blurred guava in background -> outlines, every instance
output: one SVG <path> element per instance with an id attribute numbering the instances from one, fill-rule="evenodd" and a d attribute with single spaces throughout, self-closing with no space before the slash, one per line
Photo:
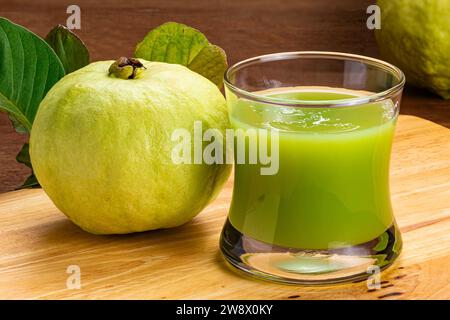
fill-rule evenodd
<path id="1" fill-rule="evenodd" d="M 402 69 L 406 76 L 407 82 L 415 86 L 426 88 L 446 99 L 450 99 L 450 0 L 378 0 L 377 3 L 381 10 L 381 29 L 376 30 L 375 34 L 381 55 L 384 59 Z"/>

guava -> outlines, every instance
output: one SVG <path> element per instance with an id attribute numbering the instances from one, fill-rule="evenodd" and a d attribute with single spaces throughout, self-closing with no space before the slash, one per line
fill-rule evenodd
<path id="1" fill-rule="evenodd" d="M 207 79 L 183 66 L 179 65 L 133 59 L 141 67 L 137 68 L 131 65 L 124 66 L 110 61 L 96 62 L 65 76 L 50 90 L 41 103 L 34 121 L 30 138 L 30 153 L 32 165 L 39 183 L 56 206 L 76 224 L 86 231 L 96 234 L 119 234 L 174 227 L 184 224 L 200 212 L 218 193 L 229 175 L 231 167 L 225 164 L 175 164 L 171 157 L 172 149 L 177 142 L 171 140 L 172 131 L 182 128 L 192 131 L 195 121 L 202 121 L 203 129 L 214 128 L 224 133 L 229 124 L 225 100 L 218 88 Z M 119 68 L 120 72 L 109 74 L 114 67 Z"/>
<path id="2" fill-rule="evenodd" d="M 381 28 L 375 32 L 380 52 L 383 58 L 399 67 L 405 73 L 408 82 L 416 86 L 424 87 L 446 99 L 450 99 L 450 1 L 436 0 L 422 0 L 418 1 L 404 0 L 377 0 L 381 11 Z"/>

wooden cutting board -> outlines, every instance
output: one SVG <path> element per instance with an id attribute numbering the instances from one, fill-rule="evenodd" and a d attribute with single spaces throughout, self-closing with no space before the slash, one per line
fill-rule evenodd
<path id="1" fill-rule="evenodd" d="M 395 264 L 381 274 L 382 288 L 378 290 L 369 290 L 365 281 L 341 285 L 313 287 L 276 284 L 253 279 L 231 270 L 225 263 L 218 250 L 219 235 L 226 216 L 231 196 L 232 184 L 231 179 L 217 199 L 192 221 L 175 229 L 120 236 L 97 236 L 86 233 L 74 225 L 57 210 L 41 189 L 16 191 L 0 195 L 0 299 L 54 299 L 69 298 L 96 299 L 100 298 L 131 299 L 398 299 L 427 298 L 450 299 L 450 130 L 425 120 L 410 116 L 401 116 L 398 125 L 392 159 L 391 186 L 395 214 L 403 235 L 404 247 L 402 254 Z M 81 289 L 68 289 L 66 285 L 69 276 L 68 267 L 74 265 L 80 268 Z"/>

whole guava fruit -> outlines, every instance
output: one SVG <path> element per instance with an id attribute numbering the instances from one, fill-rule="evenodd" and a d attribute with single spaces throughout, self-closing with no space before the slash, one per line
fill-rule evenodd
<path id="1" fill-rule="evenodd" d="M 426 88 L 446 99 L 450 99 L 450 1 L 444 0 L 422 0 L 418 1 L 404 0 L 377 0 L 381 11 L 381 29 L 376 30 L 375 34 L 382 57 L 388 61 L 396 65 L 405 73 L 408 82 L 416 86 Z"/>
<path id="2" fill-rule="evenodd" d="M 231 166 L 224 164 L 177 164 L 172 161 L 172 149 L 178 141 L 172 141 L 171 136 L 175 129 L 184 128 L 193 133 L 194 121 L 202 121 L 202 129 L 214 128 L 224 132 L 229 125 L 225 100 L 218 88 L 207 79 L 179 65 L 139 60 L 143 66 L 133 79 L 115 77 L 107 72 L 114 61 L 96 62 L 65 76 L 50 90 L 41 103 L 32 127 L 30 139 L 30 156 L 35 175 L 45 191 L 57 207 L 76 224 L 86 231 L 96 234 L 120 234 L 179 226 L 193 218 L 217 195 L 230 173 Z"/>

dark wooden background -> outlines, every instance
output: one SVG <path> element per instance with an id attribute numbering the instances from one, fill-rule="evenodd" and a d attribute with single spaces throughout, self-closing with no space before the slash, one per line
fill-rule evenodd
<path id="1" fill-rule="evenodd" d="M 81 6 L 81 30 L 75 31 L 85 42 L 91 52 L 91 60 L 115 59 L 119 56 L 131 55 L 135 46 L 151 28 L 168 21 L 182 22 L 201 30 L 211 42 L 220 46 L 226 50 L 230 64 L 249 57 L 262 54 L 285 51 L 310 50 L 342 51 L 378 57 L 373 32 L 366 28 L 366 8 L 376 0 L 227 0 L 223 1 L 203 0 L 185 0 L 181 1 L 159 0 L 75 0 L 0 0 L 0 15 L 24 26 L 43 37 L 57 23 L 65 24 L 67 18 L 66 7 L 72 3 Z M 15 156 L 27 138 L 14 132 L 6 115 L 2 113 L 0 117 L 0 192 L 12 190 L 20 184 L 29 173 L 27 169 L 16 163 Z M 425 118 L 450 128 L 450 101 L 444 101 L 437 97 L 422 90 L 407 87 L 400 112 Z"/>

